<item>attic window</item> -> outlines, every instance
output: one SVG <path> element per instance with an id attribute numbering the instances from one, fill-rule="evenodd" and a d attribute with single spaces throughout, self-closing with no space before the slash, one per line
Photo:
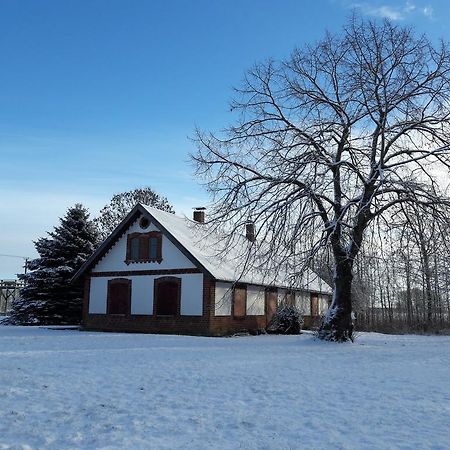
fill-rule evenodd
<path id="1" fill-rule="evenodd" d="M 127 236 L 127 251 L 125 263 L 127 264 L 134 263 L 141 263 L 156 262 L 161 263 L 162 259 L 162 237 L 161 233 L 154 231 L 146 233 L 132 233 Z"/>
<path id="2" fill-rule="evenodd" d="M 145 229 L 149 227 L 150 222 L 147 217 L 142 217 L 139 222 L 139 224 L 140 228 Z"/>

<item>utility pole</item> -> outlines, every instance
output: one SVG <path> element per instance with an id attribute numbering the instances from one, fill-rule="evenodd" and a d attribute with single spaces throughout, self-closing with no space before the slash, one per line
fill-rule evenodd
<path id="1" fill-rule="evenodd" d="M 23 266 L 24 270 L 24 274 L 27 274 L 28 264 L 30 257 L 26 256 L 15 255 L 7 254 L 0 254 L 0 257 L 19 258 L 24 260 L 24 264 Z"/>

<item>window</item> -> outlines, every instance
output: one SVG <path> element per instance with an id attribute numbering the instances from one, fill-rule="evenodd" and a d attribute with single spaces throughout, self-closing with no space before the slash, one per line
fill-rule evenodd
<path id="1" fill-rule="evenodd" d="M 156 262 L 160 263 L 162 260 L 162 237 L 161 233 L 154 231 L 146 233 L 132 233 L 128 235 L 127 242 L 127 248 L 126 263 L 128 264 L 134 262 Z"/>
<path id="2" fill-rule="evenodd" d="M 139 237 L 135 237 L 131 239 L 131 244 L 130 242 L 131 247 L 130 252 L 130 259 L 133 260 L 137 260 L 139 259 L 140 241 Z"/>
<path id="3" fill-rule="evenodd" d="M 150 223 L 149 219 L 145 217 L 141 217 L 141 219 L 139 221 L 139 226 L 143 229 L 147 229 L 150 224 Z"/>
<path id="4" fill-rule="evenodd" d="M 236 318 L 242 318 L 246 316 L 246 309 L 247 291 L 246 286 L 241 286 L 237 285 L 234 289 L 233 302 L 233 316 Z"/>
<path id="5" fill-rule="evenodd" d="M 158 254 L 159 240 L 157 237 L 150 237 L 149 240 L 149 254 L 148 256 L 150 260 L 155 260 L 158 258 Z"/>
<path id="6" fill-rule="evenodd" d="M 119 278 L 121 279 L 113 279 L 108 281 L 107 306 L 107 313 L 114 315 L 127 315 L 130 313 L 131 295 L 131 280 L 125 279 Z"/>
<path id="7" fill-rule="evenodd" d="M 164 277 L 155 279 L 154 290 L 154 294 L 156 315 L 167 316 L 175 316 L 179 315 L 180 305 L 181 283 L 181 279 L 174 277 Z"/>

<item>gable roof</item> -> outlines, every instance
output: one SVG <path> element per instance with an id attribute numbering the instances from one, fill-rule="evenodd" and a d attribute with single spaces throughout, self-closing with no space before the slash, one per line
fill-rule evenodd
<path id="1" fill-rule="evenodd" d="M 295 288 L 330 294 L 332 289 L 319 277 L 312 271 L 306 271 L 302 279 L 294 286 L 288 283 L 288 273 L 282 271 L 279 267 L 271 273 L 255 269 L 243 270 L 246 264 L 246 252 L 241 250 L 248 249 L 251 244 L 244 236 L 238 236 L 238 244 L 236 249 L 230 249 L 225 254 L 220 252 L 218 248 L 218 238 L 217 234 L 210 232 L 208 227 L 204 224 L 200 224 L 185 217 L 181 217 L 146 205 L 137 204 L 113 232 L 84 264 L 74 276 L 74 280 L 78 278 L 87 270 L 99 261 L 137 218 L 141 214 L 147 216 L 164 234 L 170 240 L 177 246 L 180 251 L 205 273 L 220 281 L 237 282 L 259 285 Z"/>

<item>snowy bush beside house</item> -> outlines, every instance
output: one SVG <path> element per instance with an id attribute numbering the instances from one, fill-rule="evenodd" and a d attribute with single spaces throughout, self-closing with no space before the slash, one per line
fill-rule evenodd
<path id="1" fill-rule="evenodd" d="M 307 325 L 314 325 L 328 306 L 332 289 L 312 271 L 308 271 L 293 284 L 287 271 L 276 260 L 262 264 L 257 268 L 247 268 L 246 253 L 250 255 L 253 263 L 258 261 L 259 255 L 249 230 L 242 234 L 239 248 L 230 250 L 225 254 L 218 251 L 218 237 L 210 231 L 204 220 L 204 211 L 196 209 L 193 221 L 146 205 L 138 204 L 79 270 L 74 279 L 85 279 L 83 327 L 90 330 L 127 331 L 206 335 L 221 335 L 244 331 L 256 332 L 264 330 L 279 305 L 295 305 L 304 312 Z"/>
<path id="2" fill-rule="evenodd" d="M 352 344 L 337 345 L 315 340 L 310 333 L 294 336 L 264 335 L 221 339 L 205 337 L 141 334 L 84 332 L 23 327 L 0 326 L 0 449 L 197 449 L 410 449 L 448 449 L 450 416 L 450 336 L 398 336 L 364 333 Z"/>

